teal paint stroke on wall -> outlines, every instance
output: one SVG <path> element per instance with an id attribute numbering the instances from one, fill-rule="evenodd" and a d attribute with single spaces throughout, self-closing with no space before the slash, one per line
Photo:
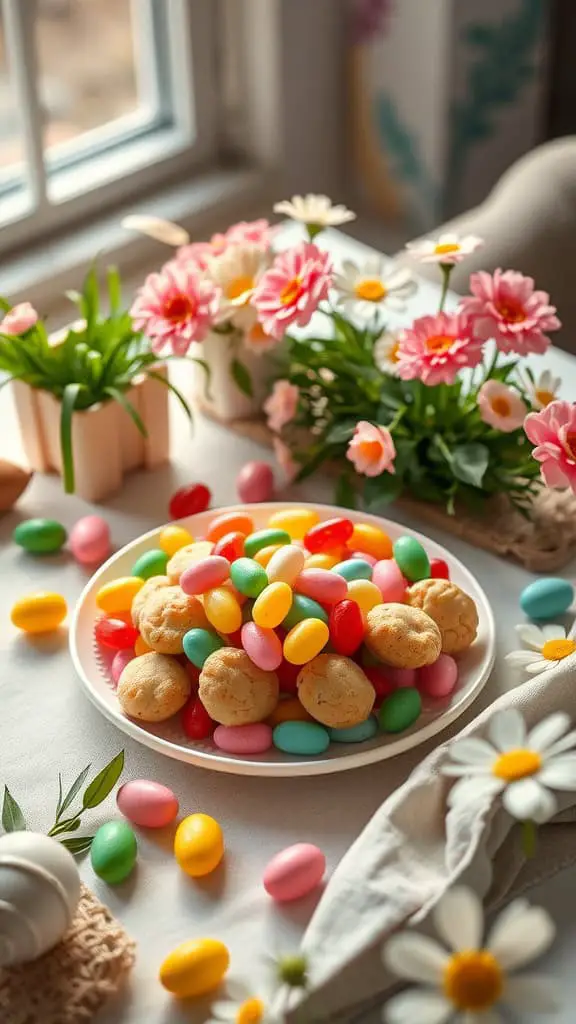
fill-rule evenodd
<path id="1" fill-rule="evenodd" d="M 419 150 L 417 137 L 401 119 L 397 106 L 387 94 L 376 95 L 374 109 L 376 126 L 383 150 L 389 162 L 392 175 L 402 185 L 410 186 L 419 197 L 419 210 L 412 209 L 411 215 L 416 225 L 422 226 L 422 222 L 426 220 L 426 226 L 434 220 L 439 196 L 439 189 L 432 179 Z"/>
<path id="2" fill-rule="evenodd" d="M 503 107 L 514 103 L 525 85 L 535 74 L 534 52 L 544 29 L 544 0 L 520 0 L 518 10 L 498 23 L 477 23 L 467 26 L 462 33 L 462 42 L 477 52 L 477 60 L 472 57 L 468 73 L 466 97 L 452 105 L 451 114 L 450 148 L 444 200 L 453 199 L 457 196 L 462 174 L 474 145 L 494 135 L 496 130 L 495 117 Z"/>

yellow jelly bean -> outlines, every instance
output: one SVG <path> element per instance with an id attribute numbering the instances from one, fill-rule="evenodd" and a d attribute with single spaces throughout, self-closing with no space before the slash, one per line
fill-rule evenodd
<path id="1" fill-rule="evenodd" d="M 254 555 L 254 560 L 258 562 L 262 566 L 266 568 L 273 555 L 284 546 L 282 545 L 270 545 L 261 549 Z"/>
<path id="2" fill-rule="evenodd" d="M 278 581 L 270 584 L 262 591 L 256 600 L 252 609 L 252 619 L 260 627 L 272 629 L 279 625 L 289 612 L 292 605 L 293 596 L 291 587 L 286 582 Z"/>
<path id="3" fill-rule="evenodd" d="M 277 528 L 286 530 L 290 535 L 292 539 L 302 539 L 309 529 L 318 524 L 320 520 L 319 514 L 312 509 L 302 508 L 294 508 L 279 511 L 273 514 L 268 521 L 269 528 Z"/>
<path id="4" fill-rule="evenodd" d="M 329 633 L 328 626 L 319 619 L 310 618 L 302 621 L 292 628 L 284 640 L 283 652 L 286 660 L 295 665 L 303 665 L 318 655 L 328 641 Z"/>
<path id="5" fill-rule="evenodd" d="M 11 610 L 11 621 L 17 628 L 29 633 L 39 633 L 51 631 L 57 629 L 67 615 L 67 606 L 64 597 L 54 592 L 39 592 L 21 598 L 14 604 Z"/>
<path id="6" fill-rule="evenodd" d="M 221 633 L 228 634 L 236 632 L 242 626 L 242 613 L 240 605 L 234 594 L 224 587 L 219 587 L 205 593 L 203 602 L 206 615 L 212 626 Z"/>
<path id="7" fill-rule="evenodd" d="M 382 594 L 379 588 L 373 582 L 363 579 L 359 579 L 348 582 L 348 598 L 356 602 L 359 606 L 364 616 L 373 608 L 377 605 L 382 604 Z"/>
<path id="8" fill-rule="evenodd" d="M 379 528 L 367 523 L 355 523 L 352 536 L 348 542 L 348 546 L 351 551 L 356 551 L 365 553 L 379 560 L 392 558 L 393 551 L 391 538 L 383 531 Z"/>
<path id="9" fill-rule="evenodd" d="M 159 546 L 170 558 L 179 550 L 184 546 L 192 544 L 194 539 L 187 529 L 179 526 L 171 525 L 162 530 L 159 536 Z"/>
<path id="10" fill-rule="evenodd" d="M 174 841 L 174 853 L 177 861 L 182 870 L 192 877 L 201 877 L 213 872 L 222 859 L 224 852 L 224 843 L 222 830 L 218 822 L 210 816 L 202 813 L 195 813 L 183 819 L 178 826 Z"/>
<path id="11" fill-rule="evenodd" d="M 129 612 L 134 598 L 145 582 L 141 577 L 129 576 L 116 579 L 100 587 L 96 594 L 96 603 L 100 609 L 109 615 L 124 612 Z"/>
<path id="12" fill-rule="evenodd" d="M 310 555 L 306 558 L 304 568 L 320 568 L 330 570 L 341 560 L 339 555 L 335 555 L 326 553 L 318 553 Z"/>
<path id="13" fill-rule="evenodd" d="M 153 648 L 148 645 L 142 636 L 138 636 L 136 640 L 134 645 L 134 649 L 136 657 L 149 653 L 153 652 Z"/>
<path id="14" fill-rule="evenodd" d="M 177 998 L 185 999 L 202 996 L 211 992 L 219 985 L 228 969 L 230 960 L 228 949 L 221 941 L 212 939 L 201 939 L 182 943 L 167 956 L 160 967 L 159 978 L 164 988 Z"/>

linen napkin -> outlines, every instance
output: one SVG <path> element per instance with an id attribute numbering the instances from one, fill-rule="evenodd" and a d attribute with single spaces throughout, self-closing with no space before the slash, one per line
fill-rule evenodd
<path id="1" fill-rule="evenodd" d="M 399 789 L 387 799 L 346 854 L 333 875 L 304 936 L 302 949 L 310 959 L 310 988 L 298 1011 L 298 1019 L 319 1021 L 338 1018 L 349 1021 L 378 999 L 382 1003 L 398 982 L 385 968 L 380 957 L 383 942 L 392 932 L 409 923 L 425 933 L 430 912 L 448 887 L 458 882 L 473 887 L 491 910 L 576 861 L 576 793 L 556 793 L 559 812 L 551 822 L 539 827 L 536 856 L 527 862 L 521 851 L 520 826 L 502 808 L 498 797 L 483 797 L 448 810 L 446 798 L 453 781 L 441 774 L 451 740 L 434 750 Z M 497 710 L 514 707 L 520 710 L 529 729 L 552 712 L 565 711 L 576 729 L 576 654 L 508 692 L 483 711 L 459 736 L 485 736 L 487 723 Z"/>

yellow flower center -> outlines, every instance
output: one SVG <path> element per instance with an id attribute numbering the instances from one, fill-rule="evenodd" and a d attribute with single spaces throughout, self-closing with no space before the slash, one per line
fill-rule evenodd
<path id="1" fill-rule="evenodd" d="M 445 243 L 441 244 L 437 244 L 435 247 L 434 252 L 437 255 L 442 255 L 451 254 L 460 250 L 460 245 L 456 243 Z"/>
<path id="2" fill-rule="evenodd" d="M 548 390 L 542 389 L 536 389 L 534 393 L 537 400 L 539 404 L 543 407 L 545 407 L 555 400 L 555 396 L 554 392 Z"/>
<path id="3" fill-rule="evenodd" d="M 517 323 L 523 321 L 526 317 L 525 311 L 522 305 L 515 299 L 511 299 L 496 304 L 496 308 L 498 312 L 505 321 L 512 323 Z"/>
<path id="4" fill-rule="evenodd" d="M 280 294 L 280 300 L 283 305 L 290 305 L 296 302 L 301 294 L 301 281 L 299 277 L 295 277 L 285 285 Z"/>
<path id="5" fill-rule="evenodd" d="M 254 278 L 249 275 L 241 275 L 229 282 L 226 288 L 225 294 L 227 299 L 232 300 L 236 299 L 250 292 L 254 289 Z"/>
<path id="6" fill-rule="evenodd" d="M 453 1003 L 456 1008 L 463 1011 L 482 1012 L 491 1008 L 502 996 L 504 985 L 504 975 L 496 958 L 486 950 L 456 952 L 449 960 L 444 970 L 443 986 L 446 997 Z"/>
<path id="7" fill-rule="evenodd" d="M 357 284 L 354 289 L 356 297 L 359 299 L 371 302 L 379 302 L 383 300 L 387 293 L 387 289 L 379 279 L 365 279 Z"/>
<path id="8" fill-rule="evenodd" d="M 511 405 L 509 399 L 504 396 L 498 396 L 492 399 L 491 404 L 493 410 L 498 416 L 505 417 L 509 416 L 511 412 Z"/>
<path id="9" fill-rule="evenodd" d="M 265 1010 L 265 1005 L 261 999 L 255 997 L 247 1000 L 240 1005 L 237 1010 L 235 1020 L 236 1024 L 260 1024 L 263 1018 Z"/>
<path id="10" fill-rule="evenodd" d="M 568 638 L 562 638 L 553 640 L 546 642 L 541 649 L 541 654 L 545 659 L 553 661 L 558 661 L 563 659 L 576 652 L 576 641 Z"/>
<path id="11" fill-rule="evenodd" d="M 400 347 L 399 342 L 395 342 L 391 348 L 388 354 L 388 360 L 392 363 L 397 363 L 399 360 L 399 351 Z"/>
<path id="12" fill-rule="evenodd" d="M 436 336 L 432 336 L 426 339 L 426 347 L 430 352 L 437 353 L 441 353 L 450 349 L 454 342 L 454 337 L 443 335 L 438 335 Z"/>
<path id="13" fill-rule="evenodd" d="M 501 754 L 494 763 L 492 769 L 492 774 L 508 783 L 514 782 L 533 775 L 541 769 L 542 763 L 542 758 L 537 752 L 525 749 L 517 749 Z"/>

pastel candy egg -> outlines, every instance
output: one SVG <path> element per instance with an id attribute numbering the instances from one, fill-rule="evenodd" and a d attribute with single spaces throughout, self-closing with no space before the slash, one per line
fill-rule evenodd
<path id="1" fill-rule="evenodd" d="M 450 655 L 442 653 L 436 662 L 421 668 L 418 673 L 418 684 L 420 691 L 433 698 L 442 698 L 451 694 L 456 686 L 458 675 L 458 667 L 456 661 Z"/>
<path id="2" fill-rule="evenodd" d="M 134 868 L 137 857 L 137 842 L 133 831 L 125 821 L 111 821 L 101 826 L 97 831 L 92 842 L 90 854 L 92 867 L 95 873 L 108 884 L 119 884 L 129 876 Z"/>
<path id="3" fill-rule="evenodd" d="M 317 846 L 307 843 L 298 843 L 283 850 L 274 856 L 265 869 L 263 876 L 264 888 L 273 899 L 280 902 L 288 902 L 305 896 L 320 884 L 326 870 L 326 862 L 324 854 Z"/>
<path id="4" fill-rule="evenodd" d="M 66 617 L 67 607 L 64 597 L 54 592 L 40 592 L 20 598 L 11 608 L 11 621 L 16 628 L 28 633 L 38 633 L 47 632 L 57 629 Z"/>
<path id="5" fill-rule="evenodd" d="M 348 543 L 350 548 L 374 557 L 376 560 L 392 558 L 392 543 L 390 538 L 385 531 L 371 524 L 365 523 L 354 523 L 354 527 L 352 535 Z"/>
<path id="6" fill-rule="evenodd" d="M 534 620 L 543 620 L 553 618 L 566 612 L 574 600 L 574 588 L 572 584 L 562 578 L 550 578 L 537 579 L 524 588 L 520 596 L 520 605 L 525 614 Z"/>
<path id="7" fill-rule="evenodd" d="M 113 682 L 117 685 L 123 670 L 126 666 L 135 656 L 135 651 L 128 649 L 124 649 L 116 652 L 112 661 L 110 671 Z"/>
<path id="8" fill-rule="evenodd" d="M 403 603 L 408 583 L 399 566 L 393 559 L 378 561 L 373 568 L 372 581 L 380 589 L 383 603 Z"/>
<path id="9" fill-rule="evenodd" d="M 223 751 L 234 754 L 245 755 L 264 753 L 272 747 L 272 729 L 268 723 L 258 723 L 236 726 L 230 726 L 218 725 L 214 732 L 213 740 L 216 746 Z"/>
<path id="10" fill-rule="evenodd" d="M 353 579 L 348 584 L 348 598 L 356 603 L 360 608 L 363 615 L 367 615 L 369 611 L 377 605 L 382 603 L 382 598 L 381 593 L 376 584 L 367 579 Z"/>
<path id="11" fill-rule="evenodd" d="M 397 690 L 384 700 L 379 711 L 379 722 L 382 732 L 396 733 L 404 731 L 417 721 L 422 709 L 422 702 L 420 694 L 416 688 L 403 688 Z"/>
<path id="12" fill-rule="evenodd" d="M 315 510 L 306 508 L 294 508 L 290 509 L 285 509 L 274 513 L 268 520 L 268 526 L 272 528 L 278 528 L 287 531 L 292 539 L 297 540 L 301 540 L 307 532 L 319 522 L 319 515 Z"/>
<path id="13" fill-rule="evenodd" d="M 324 622 L 328 623 L 328 614 L 318 602 L 301 594 L 293 594 L 293 598 L 291 608 L 281 624 L 287 629 L 291 629 L 297 624 L 307 619 L 318 619 Z"/>
<path id="14" fill-rule="evenodd" d="M 215 990 L 223 979 L 228 969 L 230 960 L 228 950 L 222 942 L 212 939 L 201 939 L 182 943 L 167 956 L 160 967 L 159 978 L 164 988 L 177 998 L 186 999 L 202 996 Z"/>
<path id="15" fill-rule="evenodd" d="M 283 651 L 285 659 L 293 664 L 302 665 L 316 657 L 323 649 L 329 638 L 329 630 L 327 625 L 323 620 L 313 618 L 304 620 L 292 628 L 284 640 Z"/>
<path id="16" fill-rule="evenodd" d="M 258 667 L 265 671 L 276 671 L 283 659 L 282 642 L 273 629 L 269 629 L 258 626 L 254 621 L 243 624 L 241 631 L 241 638 L 242 646 L 252 662 Z"/>
<path id="17" fill-rule="evenodd" d="M 230 577 L 230 564 L 224 556 L 211 555 L 194 563 L 181 574 L 180 585 L 185 594 L 192 595 L 199 595 L 219 586 Z"/>
<path id="18" fill-rule="evenodd" d="M 375 717 L 372 715 L 364 721 L 352 727 L 340 728 L 329 728 L 330 739 L 335 742 L 346 743 L 354 743 L 363 742 L 374 737 L 378 731 L 378 724 Z"/>
<path id="19" fill-rule="evenodd" d="M 260 550 L 268 546 L 290 544 L 291 539 L 289 533 L 285 530 L 274 528 L 269 528 L 252 533 L 246 538 L 245 545 L 245 553 L 248 557 L 252 557 Z"/>
<path id="20" fill-rule="evenodd" d="M 63 525 L 54 520 L 42 518 L 35 518 L 20 522 L 13 532 L 13 541 L 30 554 L 45 554 L 54 553 L 60 550 L 66 541 L 67 533 Z"/>
<path id="21" fill-rule="evenodd" d="M 416 538 L 409 536 L 402 536 L 396 540 L 393 546 L 394 558 L 404 576 L 412 582 L 430 577 L 430 564 L 427 553 L 421 544 Z"/>
<path id="22" fill-rule="evenodd" d="M 120 811 L 129 821 L 138 826 L 150 828 L 161 828 L 169 824 L 176 818 L 179 808 L 178 800 L 172 791 L 165 786 L 153 781 L 145 780 L 133 780 L 122 785 L 117 794 L 117 805 Z"/>
<path id="23" fill-rule="evenodd" d="M 108 524 L 102 517 L 94 515 L 84 517 L 77 521 L 70 533 L 69 540 L 69 546 L 75 559 L 82 564 L 96 564 L 107 558 L 111 551 L 110 530 Z"/>
<path id="24" fill-rule="evenodd" d="M 209 622 L 219 633 L 230 634 L 239 630 L 242 624 L 242 612 L 239 602 L 231 592 L 223 586 L 207 592 L 204 597 L 204 609 Z"/>
<path id="25" fill-rule="evenodd" d="M 284 752 L 297 755 L 314 756 L 324 753 L 329 746 L 330 738 L 327 730 L 316 722 L 296 721 L 287 721 L 276 726 L 273 731 L 273 742 L 275 747 Z"/>
<path id="26" fill-rule="evenodd" d="M 344 577 L 322 568 L 307 568 L 302 571 L 294 582 L 294 587 L 297 592 L 324 604 L 332 605 L 346 598 L 348 590 L 347 582 Z"/>
<path id="27" fill-rule="evenodd" d="M 341 576 L 348 581 L 360 579 L 370 580 L 372 576 L 372 566 L 366 561 L 359 559 L 348 559 L 335 565 L 332 571 Z"/>
<path id="28" fill-rule="evenodd" d="M 292 585 L 304 567 L 305 555 L 303 549 L 294 545 L 286 545 L 280 547 L 272 556 L 266 568 L 268 579 L 271 583 L 278 582 L 283 582 L 287 584 Z"/>
<path id="29" fill-rule="evenodd" d="M 174 842 L 174 852 L 176 860 L 183 871 L 192 877 L 202 877 L 212 872 L 218 866 L 224 854 L 224 841 L 221 827 L 215 819 L 208 815 L 201 813 L 197 813 L 184 818 L 177 829 Z"/>
<path id="30" fill-rule="evenodd" d="M 255 598 L 267 587 L 269 581 L 267 574 L 263 566 L 251 558 L 243 557 L 234 561 L 230 567 L 230 575 L 232 582 L 238 591 L 248 597 Z"/>
<path id="31" fill-rule="evenodd" d="M 170 558 L 179 550 L 183 547 L 192 544 L 194 539 L 187 529 L 183 527 L 175 525 L 171 525 L 164 528 L 159 535 L 159 546 L 167 555 Z"/>
<path id="32" fill-rule="evenodd" d="M 274 477 L 272 468 L 269 463 L 258 461 L 253 461 L 245 464 L 240 471 L 236 479 L 236 487 L 240 500 L 247 503 L 262 502 L 270 500 L 274 489 Z"/>
<path id="33" fill-rule="evenodd" d="M 183 638 L 183 649 L 186 656 L 197 668 L 202 668 L 208 657 L 224 646 L 224 642 L 216 632 L 199 628 L 195 628 L 188 631 Z"/>
<path id="34" fill-rule="evenodd" d="M 275 582 L 269 584 L 260 594 L 254 604 L 252 611 L 253 621 L 258 625 L 265 628 L 273 628 L 279 625 L 285 618 L 291 608 L 293 597 L 291 588 L 286 582 Z"/>
<path id="35" fill-rule="evenodd" d="M 146 551 L 137 559 L 132 568 L 132 575 L 145 580 L 153 576 L 165 575 L 168 561 L 168 555 L 159 548 Z"/>
<path id="36" fill-rule="evenodd" d="M 105 613 L 111 615 L 130 611 L 133 599 L 144 584 L 144 580 L 135 576 L 128 576 L 115 579 L 101 586 L 96 594 L 96 604 Z"/>

